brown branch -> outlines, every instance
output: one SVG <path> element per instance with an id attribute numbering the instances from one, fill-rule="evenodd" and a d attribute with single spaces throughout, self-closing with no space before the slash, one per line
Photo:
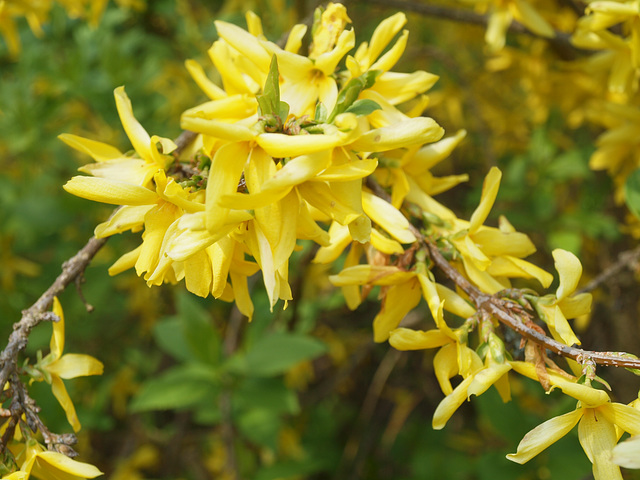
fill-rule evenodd
<path id="1" fill-rule="evenodd" d="M 591 351 L 565 345 L 527 326 L 508 312 L 503 302 L 499 302 L 497 297 L 483 293 L 471 283 L 447 261 L 434 243 L 417 232 L 428 248 L 432 260 L 437 267 L 461 289 L 465 292 L 478 308 L 487 312 L 502 323 L 526 338 L 561 356 L 575 360 L 590 358 L 597 364 L 609 366 L 640 369 L 640 359 L 627 358 L 619 353 Z"/>
<path id="2" fill-rule="evenodd" d="M 601 285 L 605 283 L 612 278 L 625 269 L 637 270 L 640 258 L 640 247 L 635 247 L 637 248 L 623 252 L 618 255 L 618 260 L 597 276 L 586 285 L 575 292 L 578 294 L 593 291 Z"/>

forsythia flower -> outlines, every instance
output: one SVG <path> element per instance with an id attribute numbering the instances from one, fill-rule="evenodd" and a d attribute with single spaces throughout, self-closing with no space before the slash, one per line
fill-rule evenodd
<path id="1" fill-rule="evenodd" d="M 550 380 L 567 394 L 579 400 L 578 407 L 572 412 L 550 419 L 529 432 L 520 443 L 516 453 L 507 455 L 508 459 L 521 464 L 525 463 L 565 435 L 578 423 L 578 436 L 583 449 L 593 465 L 593 475 L 596 480 L 611 480 L 622 479 L 619 467 L 612 460 L 612 451 L 622 432 L 628 432 L 634 435 L 640 434 L 640 411 L 630 406 L 611 402 L 606 393 L 588 386 L 570 382 L 550 372 Z M 521 373 L 532 378 L 537 378 L 533 365 L 515 362 L 511 365 Z"/>
<path id="2" fill-rule="evenodd" d="M 65 338 L 65 326 L 64 315 L 59 300 L 54 296 L 53 311 L 60 320 L 53 323 L 53 332 L 50 344 L 51 353 L 42 359 L 38 365 L 44 376 L 44 380 L 51 384 L 53 393 L 66 413 L 67 419 L 76 433 L 81 427 L 76 414 L 75 408 L 61 379 L 72 379 L 80 376 L 99 375 L 103 374 L 103 364 L 92 356 L 81 354 L 63 354 Z"/>
<path id="3" fill-rule="evenodd" d="M 72 480 L 76 480 L 80 478 L 94 478 L 103 474 L 97 467 L 90 464 L 74 460 L 60 453 L 51 451 L 46 451 L 43 446 L 38 443 L 34 440 L 27 440 L 26 444 L 21 452 L 16 455 L 16 459 L 21 465 L 20 470 L 3 477 L 2 480 L 28 480 L 31 476 L 41 479 Z"/>

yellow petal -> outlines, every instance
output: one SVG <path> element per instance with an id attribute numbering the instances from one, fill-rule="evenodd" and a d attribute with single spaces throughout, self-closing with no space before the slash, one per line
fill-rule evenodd
<path id="1" fill-rule="evenodd" d="M 102 162 L 122 157 L 124 156 L 118 149 L 110 145 L 71 134 L 62 134 L 57 137 L 68 145 L 77 150 L 88 154 L 95 160 L 98 162 Z"/>
<path id="2" fill-rule="evenodd" d="M 455 412 L 468 398 L 467 389 L 473 380 L 473 376 L 470 376 L 465 379 L 448 395 L 440 402 L 434 414 L 432 422 L 432 428 L 435 430 L 441 430 Z"/>
<path id="3" fill-rule="evenodd" d="M 194 60 L 186 60 L 185 65 L 189 73 L 200 89 L 212 100 L 217 100 L 227 96 L 226 92 L 211 81 L 206 75 L 202 66 Z"/>
<path id="4" fill-rule="evenodd" d="M 330 245 L 321 247 L 316 254 L 313 261 L 315 263 L 331 263 L 337 259 L 348 245 L 351 243 L 351 238 L 349 230 L 347 226 L 340 225 L 338 222 L 332 222 L 329 228 L 329 233 Z"/>
<path id="5" fill-rule="evenodd" d="M 618 403 L 607 403 L 598 408 L 598 410 L 610 423 L 614 424 L 632 435 L 640 435 L 640 410 L 637 409 L 631 406 Z"/>
<path id="6" fill-rule="evenodd" d="M 82 376 L 101 375 L 104 368 L 102 363 L 98 360 L 88 355 L 80 354 L 67 354 L 45 367 L 51 373 L 65 379 L 69 379 Z"/>
<path id="7" fill-rule="evenodd" d="M 214 21 L 219 36 L 225 40 L 230 45 L 243 55 L 254 63 L 264 72 L 268 72 L 271 60 L 271 56 L 256 37 L 243 29 L 233 24 L 221 21 Z"/>
<path id="8" fill-rule="evenodd" d="M 365 51 L 359 52 L 356 58 L 362 65 L 362 69 L 368 69 L 384 50 L 391 41 L 407 22 L 406 14 L 399 12 L 381 21 L 375 29 L 368 47 Z"/>
<path id="9" fill-rule="evenodd" d="M 113 216 L 108 220 L 98 225 L 94 231 L 94 235 L 98 238 L 102 238 L 106 237 L 129 230 L 136 231 L 142 229 L 144 222 L 144 217 L 149 210 L 154 207 L 151 205 L 142 205 L 140 206 L 125 206 L 117 210 Z"/>
<path id="10" fill-rule="evenodd" d="M 371 239 L 372 233 L 371 220 L 367 216 L 363 214 L 358 217 L 354 220 L 348 224 L 350 235 L 353 240 L 363 244 L 369 242 Z"/>
<path id="11" fill-rule="evenodd" d="M 496 382 L 512 368 L 508 363 L 504 363 L 500 364 L 496 363 L 488 367 L 481 370 L 473 376 L 473 380 L 466 391 L 468 396 L 474 395 L 478 396 L 485 392 L 486 390 Z"/>
<path id="12" fill-rule="evenodd" d="M 373 322 L 374 336 L 374 342 L 383 342 L 387 340 L 391 331 L 396 328 L 409 311 L 410 311 L 419 303 L 421 296 L 421 291 L 419 283 L 414 280 L 402 284 L 392 285 L 387 291 L 382 303 L 381 311 L 376 316 Z"/>
<path id="13" fill-rule="evenodd" d="M 460 317 L 465 319 L 473 316 L 476 312 L 475 308 L 454 291 L 443 285 L 436 283 L 435 286 L 437 293 L 442 300 L 444 300 L 444 309 Z"/>
<path id="14" fill-rule="evenodd" d="M 235 302 L 238 309 L 241 313 L 247 317 L 250 322 L 254 311 L 254 308 L 250 293 L 248 288 L 247 277 L 232 270 L 229 273 L 230 279 L 233 286 L 233 291 L 235 298 Z"/>
<path id="15" fill-rule="evenodd" d="M 390 332 L 389 341 L 390 345 L 398 350 L 404 351 L 429 349 L 439 347 L 450 343 L 451 339 L 444 334 L 439 330 L 420 331 L 406 328 L 396 328 Z"/>
<path id="16" fill-rule="evenodd" d="M 318 225 L 312 217 L 307 203 L 301 200 L 298 221 L 296 225 L 297 231 L 296 236 L 301 239 L 311 240 L 323 247 L 328 247 L 331 241 L 329 234 Z"/>
<path id="17" fill-rule="evenodd" d="M 134 267 L 139 257 L 140 253 L 142 249 L 142 244 L 135 249 L 121 256 L 108 270 L 109 275 L 112 276 Z"/>
<path id="18" fill-rule="evenodd" d="M 580 294 L 564 298 L 558 305 L 567 319 L 576 318 L 589 313 L 591 310 L 592 295 L 589 293 L 582 293 Z"/>
<path id="19" fill-rule="evenodd" d="M 517 277 L 524 278 L 534 278 L 538 280 L 544 288 L 548 288 L 553 280 L 553 276 L 535 265 L 518 258 L 508 255 L 504 255 L 493 259 L 486 272 L 494 276 L 505 276 L 511 278 Z"/>
<path id="20" fill-rule="evenodd" d="M 65 412 L 68 421 L 75 432 L 79 431 L 81 427 L 79 420 L 78 420 L 75 408 L 61 379 L 56 376 L 52 376 L 52 381 L 51 385 L 53 393 Z"/>
<path id="21" fill-rule="evenodd" d="M 640 435 L 636 435 L 621 442 L 613 448 L 612 462 L 623 467 L 631 469 L 640 469 Z"/>
<path id="22" fill-rule="evenodd" d="M 587 456 L 593 465 L 593 474 L 595 480 L 623 480 L 619 467 L 611 461 L 612 452 L 617 440 L 616 433 L 614 425 L 607 421 L 599 409 L 583 409 L 585 410 L 578 427 L 579 440 L 581 445 Z"/>
<path id="23" fill-rule="evenodd" d="M 351 310 L 355 310 L 363 302 L 360 285 L 349 284 L 340 287 L 347 306 Z M 358 265 L 364 250 L 362 245 L 357 243 L 353 243 L 345 259 L 344 266 L 343 268 L 346 269 Z"/>
<path id="24" fill-rule="evenodd" d="M 371 245 L 377 250 L 383 253 L 390 255 L 395 255 L 402 254 L 404 250 L 401 244 L 394 240 L 388 238 L 383 236 L 378 230 L 374 229 L 370 231 L 371 237 L 370 236 Z"/>
<path id="25" fill-rule="evenodd" d="M 213 277 L 210 260 L 205 250 L 200 250 L 184 260 L 185 284 L 187 290 L 201 297 L 205 298 L 211 293 L 212 275 Z"/>
<path id="26" fill-rule="evenodd" d="M 368 152 L 379 152 L 402 148 L 417 144 L 421 144 L 433 142 L 439 140 L 442 136 L 444 131 L 433 119 L 425 117 L 412 118 L 396 124 L 368 131 L 350 145 L 351 149 Z"/>
<path id="27" fill-rule="evenodd" d="M 211 292 L 214 298 L 219 298 L 223 293 L 226 286 L 230 267 L 234 252 L 234 243 L 229 236 L 225 236 L 215 243 L 206 248 L 207 255 L 209 256 L 212 279 Z"/>
<path id="28" fill-rule="evenodd" d="M 114 89 L 114 95 L 119 116 L 124 129 L 136 152 L 145 160 L 152 162 L 153 158 L 151 150 L 151 139 L 148 133 L 136 119 L 133 113 L 131 101 L 126 94 L 123 86 Z"/>
<path id="29" fill-rule="evenodd" d="M 263 133 L 257 136 L 256 141 L 269 155 L 279 158 L 283 158 L 320 152 L 327 151 L 345 142 L 346 135 L 330 134 L 296 135 L 288 135 L 280 133 Z"/>
<path id="30" fill-rule="evenodd" d="M 320 174 L 309 180 L 314 181 L 319 181 L 338 182 L 349 181 L 363 178 L 374 172 L 378 164 L 377 159 L 366 159 L 329 167 Z"/>
<path id="31" fill-rule="evenodd" d="M 369 68 L 372 70 L 379 70 L 385 72 L 389 71 L 398 61 L 404 52 L 408 41 L 409 31 L 405 29 L 394 45 Z"/>
<path id="32" fill-rule="evenodd" d="M 60 303 L 57 297 L 54 296 L 52 312 L 60 319 L 58 321 L 53 323 L 53 331 L 50 343 L 51 356 L 55 359 L 59 359 L 62 355 L 64 349 L 65 337 L 65 327 L 64 314 Z"/>
<path id="33" fill-rule="evenodd" d="M 343 198 L 336 194 L 336 193 L 328 183 L 320 182 L 306 182 L 297 187 L 298 191 L 301 195 L 309 204 L 343 225 L 348 225 L 363 213 L 354 209 L 350 206 L 344 203 Z"/>
<path id="34" fill-rule="evenodd" d="M 498 192 L 499 187 L 502 174 L 500 170 L 496 167 L 493 166 L 485 178 L 480 203 L 470 218 L 469 232 L 473 234 L 480 228 L 486 219 L 493 205 Z"/>
<path id="35" fill-rule="evenodd" d="M 76 477 L 87 478 L 94 478 L 103 474 L 98 468 L 90 464 L 74 460 L 60 453 L 51 451 L 38 452 L 36 463 L 39 465 L 33 467 L 33 475 L 41 478 L 47 478 L 54 473 L 49 468 L 54 467 L 58 470 Z M 60 474 L 56 472 L 56 479 Z M 42 476 L 44 472 L 45 476 Z"/>
<path id="36" fill-rule="evenodd" d="M 439 76 L 423 71 L 417 71 L 410 73 L 385 72 L 377 78 L 372 90 L 379 93 L 392 105 L 397 105 L 413 99 L 418 95 L 423 93 L 431 88 L 438 80 Z M 421 143 L 425 143 L 438 140 L 442 137 L 442 133 L 438 137 Z"/>
<path id="37" fill-rule="evenodd" d="M 302 45 L 302 40 L 307 30 L 307 26 L 302 24 L 297 24 L 290 30 L 285 47 L 285 51 L 292 53 L 297 53 Z"/>
<path id="38" fill-rule="evenodd" d="M 241 124 L 233 124 L 199 117 L 190 115 L 183 115 L 181 118 L 181 128 L 195 132 L 230 141 L 231 142 L 240 142 L 252 140 L 255 136 L 255 133 L 247 127 Z"/>
<path id="39" fill-rule="evenodd" d="M 254 149 L 250 151 L 247 143 L 230 143 L 223 146 L 217 151 L 212 160 L 210 171 L 216 173 L 209 176 L 206 191 L 206 224 L 208 232 L 214 232 L 224 225 L 229 213 L 229 208 L 219 206 L 219 201 L 223 195 L 232 193 L 236 191 L 246 162 L 249 155 L 264 155 L 260 149 Z"/>
<path id="40" fill-rule="evenodd" d="M 556 295 L 558 302 L 569 296 L 576 288 L 580 279 L 582 272 L 582 267 L 578 258 L 572 253 L 568 251 L 560 249 L 555 249 L 552 253 L 555 263 L 555 267 L 559 275 L 559 286 L 556 292 Z"/>
<path id="41" fill-rule="evenodd" d="M 525 0 L 514 0 L 510 5 L 515 18 L 533 32 L 544 37 L 551 38 L 555 36 L 555 32 L 552 26 Z"/>
<path id="42" fill-rule="evenodd" d="M 394 238 L 402 243 L 412 243 L 417 240 L 415 236 L 409 229 L 410 225 L 405 216 L 400 213 L 400 211 L 384 200 L 368 192 L 362 191 L 362 203 L 364 211 L 372 220 L 383 228 Z"/>
<path id="43" fill-rule="evenodd" d="M 453 388 L 450 379 L 457 375 L 459 371 L 458 356 L 456 344 L 451 341 L 448 345 L 444 345 L 436 354 L 433 361 L 434 371 L 442 392 L 446 395 L 452 394 Z"/>
<path id="44" fill-rule="evenodd" d="M 75 176 L 62 187 L 68 192 L 79 197 L 103 203 L 118 205 L 150 205 L 156 203 L 158 197 L 156 193 L 144 187 L 123 182 L 114 181 L 102 178 Z"/>
<path id="45" fill-rule="evenodd" d="M 554 443 L 566 435 L 569 431 L 573 429 L 582 416 L 582 409 L 578 409 L 573 411 L 553 418 L 539 425 L 525 435 L 519 444 L 516 453 L 507 455 L 508 459 L 520 464 L 524 464 Z"/>
<path id="46" fill-rule="evenodd" d="M 437 142 L 423 147 L 415 154 L 403 168 L 411 175 L 418 175 L 422 174 L 449 156 L 453 150 L 462 140 L 466 135 L 466 130 L 459 130 L 454 136 L 448 137 Z"/>
<path id="47" fill-rule="evenodd" d="M 474 242 L 487 256 L 498 256 L 507 255 L 519 258 L 523 258 L 532 254 L 537 250 L 534 245 L 527 235 L 517 232 L 504 232 L 495 228 L 482 226 L 475 232 L 471 235 Z"/>
<path id="48" fill-rule="evenodd" d="M 417 275 L 413 272 L 404 271 L 394 266 L 372 265 L 357 265 L 342 270 L 339 274 L 328 277 L 333 285 L 337 286 L 350 285 L 354 284 L 361 285 L 367 284 L 380 285 L 394 285 L 406 282 Z"/>

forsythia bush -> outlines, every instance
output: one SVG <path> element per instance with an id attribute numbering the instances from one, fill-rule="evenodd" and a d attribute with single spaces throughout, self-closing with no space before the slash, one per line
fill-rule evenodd
<path id="1" fill-rule="evenodd" d="M 583 269 L 577 255 L 561 247 L 553 250 L 554 273 L 528 259 L 537 251 L 533 241 L 501 215 L 495 227 L 489 219 L 504 174 L 495 166 L 486 169 L 480 199 L 463 219 L 439 196 L 470 179 L 466 173 L 434 174 L 468 136 L 465 129 L 446 133 L 435 119 L 423 116 L 438 76 L 422 70 L 407 73 L 395 70 L 410 41 L 406 14 L 397 12 L 379 23 L 368 40 L 358 43 L 345 5 L 330 3 L 316 11 L 311 25 L 295 24 L 282 44 L 267 40 L 259 16 L 246 13 L 247 30 L 227 21 L 214 21 L 219 37 L 208 50 L 217 78 L 208 77 L 209 66 L 187 59 L 185 68 L 209 100 L 184 110 L 179 123 L 185 132 L 175 140 L 152 134 L 138 121 L 124 87 L 114 89 L 116 110 L 133 150 L 124 152 L 108 143 L 69 133 L 59 135 L 62 142 L 93 159 L 63 186 L 72 195 L 119 207 L 94 229 L 97 240 L 130 231 L 139 235 L 139 245 L 119 257 L 109 269 L 110 276 L 132 269 L 149 287 L 181 284 L 192 294 L 231 302 L 249 322 L 256 314 L 252 278 L 260 274 L 271 313 L 297 301 L 291 278 L 303 250 L 311 253 L 312 261 L 340 291 L 351 311 L 374 298 L 378 304 L 372 327 L 373 340 L 400 351 L 438 349 L 430 358 L 442 398 L 431 419 L 434 430 L 443 429 L 465 402 L 494 388 L 505 403 L 524 377 L 535 380 L 546 393 L 556 390 L 568 398 L 570 407 L 531 430 L 507 458 L 523 465 L 574 429 L 598 480 L 622 478 L 620 467 L 640 468 L 640 399 L 627 404 L 612 401 L 608 383 L 595 372 L 598 364 L 640 369 L 640 360 L 631 354 L 583 350 L 570 320 L 585 322 L 591 310 L 592 294 L 578 289 Z M 639 14 L 635 2 L 590 1 L 581 17 L 563 11 L 554 17 L 552 4 L 538 10 L 526 0 L 471 2 L 486 21 L 486 49 L 495 64 L 510 61 L 506 33 L 515 19 L 543 42 L 558 38 L 563 28 L 572 28 L 571 46 L 596 52 L 563 69 L 584 81 L 556 107 L 580 123 L 592 118 L 604 127 L 590 161 L 591 168 L 608 170 L 614 181 L 616 202 L 626 202 L 632 212 L 640 211 L 637 149 L 638 115 L 636 98 L 640 52 Z M 94 478 L 102 473 L 96 466 L 72 459 L 75 435 L 51 433 L 28 392 L 32 382 L 48 382 L 75 433 L 81 424 L 63 379 L 103 374 L 103 363 L 86 354 L 64 353 L 65 323 L 57 289 L 50 296 L 53 312 L 25 313 L 2 356 L 3 410 L 0 448 L 4 461 L 3 480 Z M 325 351 L 312 341 L 294 353 L 279 338 L 265 355 L 291 355 L 291 360 L 273 368 L 250 351 L 228 369 L 233 372 L 289 373 Z M 7 0 L 0 2 L 0 27 L 13 55 L 20 51 L 12 17 L 23 15 L 38 32 L 51 6 L 45 1 L 38 9 Z M 17 359 L 33 326 L 44 320 L 54 321 L 49 353 L 21 364 Z M 170 408 L 161 384 L 148 384 L 136 406 L 140 411 Z M 134 466 L 158 461 L 153 449 L 140 451 L 130 465 L 121 466 L 117 478 L 142 478 Z M 218 385 L 205 370 L 181 372 L 199 381 L 180 395 L 200 397 L 198 382 Z M 61 2 L 71 15 L 87 14 L 87 2 Z M 94 252 L 74 259 L 84 267 L 61 280 L 65 285 L 81 274 Z M 106 2 L 93 2 L 90 19 L 97 23 Z M 630 215 L 624 228 L 635 235 L 638 222 Z M 228 454 L 232 446 L 215 444 L 211 448 Z M 287 429 L 281 430 L 281 443 L 287 443 Z M 591 95 L 590 104 L 577 101 Z M 429 309 L 419 310 L 423 299 Z"/>

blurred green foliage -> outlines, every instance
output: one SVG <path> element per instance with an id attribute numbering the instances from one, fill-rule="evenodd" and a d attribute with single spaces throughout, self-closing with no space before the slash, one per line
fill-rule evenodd
<path id="1" fill-rule="evenodd" d="M 295 301 L 286 310 L 270 313 L 261 285 L 254 285 L 256 314 L 250 326 L 226 303 L 199 300 L 177 289 L 149 288 L 131 272 L 112 279 L 105 270 L 119 255 L 135 246 L 135 237 L 112 238 L 87 271 L 82 293 L 95 309 L 90 315 L 76 292 L 70 288 L 61 298 L 67 319 L 68 350 L 92 354 L 105 363 L 105 376 L 80 380 L 68 385 L 84 427 L 79 450 L 111 478 L 185 479 L 228 478 L 234 465 L 241 477 L 261 480 L 290 478 L 445 479 L 587 479 L 591 468 L 575 438 L 565 439 L 523 467 L 504 460 L 525 433 L 545 419 L 575 408 L 559 395 L 544 395 L 536 383 L 516 379 L 515 401 L 505 404 L 489 393 L 468 403 L 442 432 L 431 430 L 431 417 L 442 396 L 433 376 L 431 353 L 390 353 L 388 345 L 374 345 L 369 328 L 377 307 L 371 301 L 350 313 L 326 281 L 327 272 L 309 262 L 313 253 L 309 246 L 297 254 L 299 270 L 292 272 Z M 23 49 L 17 61 L 10 58 L 6 46 L 0 42 L 0 283 L 0 338 L 7 338 L 11 326 L 57 275 L 60 265 L 84 244 L 96 224 L 110 215 L 108 209 L 63 193 L 61 186 L 86 160 L 55 139 L 62 132 L 74 133 L 129 149 L 118 119 L 111 91 L 124 83 L 138 119 L 150 133 L 175 138 L 179 133 L 179 113 L 205 99 L 182 65 L 186 58 L 206 59 L 206 50 L 215 38 L 214 17 L 241 23 L 248 4 L 262 16 L 267 36 L 276 40 L 298 18 L 310 13 L 314 6 L 300 1 L 210 2 L 191 0 L 157 0 L 140 12 L 110 4 L 97 28 L 67 17 L 61 7 L 53 10 L 43 38 L 35 38 L 25 23 L 19 26 Z M 467 127 L 471 139 L 442 171 L 481 172 L 494 160 L 505 171 L 495 212 L 506 215 L 519 230 L 530 234 L 541 248 L 541 266 L 551 265 L 549 251 L 558 246 L 581 254 L 599 251 L 610 241 L 612 257 L 625 241 L 618 228 L 621 213 L 611 202 L 611 181 L 587 167 L 594 137 L 588 129 L 570 130 L 555 117 L 541 124 L 530 123 L 508 149 L 472 114 L 483 102 L 464 90 L 474 69 L 482 69 L 481 40 L 452 56 L 443 55 L 458 39 L 446 23 L 414 17 L 409 25 L 414 39 L 401 67 L 426 69 L 442 75 L 429 113 L 450 132 Z M 52 431 L 68 431 L 64 415 L 46 384 L 36 384 L 33 392 Z M 380 19 L 395 12 L 353 0 L 349 13 L 365 39 Z M 482 173 L 444 198 L 452 205 L 471 213 L 480 195 Z M 47 348 L 51 326 L 42 325 L 31 335 L 28 354 Z M 393 359 L 393 369 L 387 381 L 377 385 L 377 371 Z M 437 95 L 456 96 L 458 107 Z"/>

